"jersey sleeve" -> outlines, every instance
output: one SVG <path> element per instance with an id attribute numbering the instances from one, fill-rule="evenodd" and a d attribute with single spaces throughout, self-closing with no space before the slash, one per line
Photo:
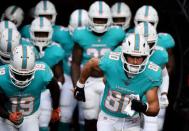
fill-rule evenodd
<path id="1" fill-rule="evenodd" d="M 156 46 L 158 47 L 155 48 L 157 48 L 150 58 L 151 61 L 155 63 L 162 68 L 168 63 L 168 54 L 166 50 L 164 48 Z"/>
<path id="2" fill-rule="evenodd" d="M 117 52 L 109 51 L 108 52 L 107 51 L 103 57 L 102 56 L 99 62 L 99 66 L 101 70 L 105 73 L 110 69 L 110 66 L 114 66 L 115 62 L 120 60 L 120 56 L 121 52 Z"/>
<path id="3" fill-rule="evenodd" d="M 173 48 L 175 46 L 175 42 L 173 38 L 170 34 L 166 33 L 159 33 L 158 36 L 157 45 L 158 45 L 166 49 Z"/>
<path id="4" fill-rule="evenodd" d="M 147 68 L 148 72 L 147 70 L 148 75 L 147 73 L 149 79 L 151 83 L 151 89 L 155 87 L 159 87 L 161 85 L 162 81 L 162 69 L 156 64 L 152 62 L 149 62 L 148 66 L 147 64 Z"/>
<path id="5" fill-rule="evenodd" d="M 117 43 L 119 43 L 123 41 L 125 37 L 125 32 L 121 27 L 117 26 L 113 26 L 109 28 L 112 28 L 110 30 L 112 31 L 110 31 L 112 36 L 113 36 L 117 39 Z"/>
<path id="6" fill-rule="evenodd" d="M 74 42 L 69 32 L 69 30 L 64 27 L 59 26 L 55 26 L 57 27 L 54 27 L 53 40 L 54 41 L 60 44 L 62 48 L 66 51 L 65 54 L 65 56 L 69 56 L 72 52 L 73 46 L 74 46 Z"/>
<path id="7" fill-rule="evenodd" d="M 103 57 L 102 56 L 99 62 L 99 66 L 102 71 L 105 72 L 106 72 L 108 66 L 109 60 L 109 58 L 108 58 L 110 54 L 110 51 L 108 51 L 108 53 L 107 51 Z"/>

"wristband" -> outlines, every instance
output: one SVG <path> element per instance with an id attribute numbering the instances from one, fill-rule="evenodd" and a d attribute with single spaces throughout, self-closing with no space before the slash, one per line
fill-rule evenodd
<path id="1" fill-rule="evenodd" d="M 85 84 L 80 83 L 79 80 L 78 80 L 76 84 L 76 86 L 80 88 L 84 88 Z"/>

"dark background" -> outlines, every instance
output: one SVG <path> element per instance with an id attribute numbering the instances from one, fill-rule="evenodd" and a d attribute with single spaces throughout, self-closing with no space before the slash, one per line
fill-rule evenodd
<path id="1" fill-rule="evenodd" d="M 169 33 L 174 37 L 176 44 L 175 48 L 173 50 L 176 62 L 175 63 L 175 67 L 174 72 L 172 76 L 170 76 L 170 87 L 168 96 L 170 100 L 170 103 L 167 112 L 164 127 L 164 131 L 189 131 L 189 72 L 189 0 L 125 0 L 121 0 L 130 6 L 133 16 L 138 8 L 145 4 L 153 5 L 157 10 L 159 14 L 158 32 L 165 32 Z M 58 13 L 57 18 L 57 24 L 67 26 L 69 20 L 69 16 L 74 9 L 83 8 L 88 10 L 89 6 L 95 0 L 51 0 L 55 5 Z M 24 24 L 27 24 L 31 22 L 31 18 L 27 17 L 30 8 L 34 7 L 40 0 L 7 0 L 0 4 L 0 14 L 9 6 L 13 4 L 17 5 L 23 8 L 25 13 L 25 17 Z M 105 0 L 110 6 L 119 0 Z"/>

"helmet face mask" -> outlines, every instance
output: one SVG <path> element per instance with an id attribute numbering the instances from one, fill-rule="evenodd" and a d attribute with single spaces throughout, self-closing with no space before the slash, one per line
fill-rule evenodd
<path id="1" fill-rule="evenodd" d="M 89 16 L 89 26 L 91 30 L 97 33 L 103 33 L 107 30 L 110 25 L 112 21 L 110 7 L 103 1 L 97 1 L 93 3 L 90 7 L 88 12 Z"/>
<path id="2" fill-rule="evenodd" d="M 122 44 L 122 52 L 121 59 L 123 63 L 123 69 L 128 73 L 133 75 L 141 73 L 145 70 L 147 62 L 148 62 L 149 56 L 149 51 L 150 53 L 149 47 L 146 41 L 143 36 L 142 36 L 138 34 L 130 34 Z"/>
<path id="3" fill-rule="evenodd" d="M 52 39 L 52 37 L 53 31 L 52 26 L 50 22 L 47 18 L 43 17 L 39 17 L 35 19 L 32 22 L 30 29 L 31 38 L 33 42 L 33 44 L 39 48 L 40 53 L 44 52 L 43 51 L 43 47 L 47 47 L 50 43 Z"/>
<path id="4" fill-rule="evenodd" d="M 10 58 L 11 52 L 14 48 L 20 44 L 21 35 L 20 34 L 17 30 L 11 29 L 5 29 L 2 33 L 2 35 L 0 41 L 0 59 L 2 63 L 6 64 L 10 63 Z"/>
<path id="5" fill-rule="evenodd" d="M 128 27 L 129 29 L 131 18 L 132 16 L 131 11 L 128 5 L 123 2 L 116 2 L 111 8 L 111 10 L 113 22 L 114 25 L 121 26 L 125 31 Z"/>
<path id="6" fill-rule="evenodd" d="M 13 51 L 11 56 L 11 60 L 9 66 L 9 73 L 12 83 L 16 86 L 22 89 L 26 87 L 31 83 L 32 79 L 34 79 L 35 67 L 35 54 L 32 47 L 30 46 L 26 46 L 18 45 Z"/>
<path id="7" fill-rule="evenodd" d="M 52 2 L 45 0 L 40 1 L 38 4 L 37 4 L 35 8 L 35 12 L 34 15 L 35 13 L 35 18 L 38 17 L 45 17 L 52 23 L 50 24 L 55 24 L 57 13 L 55 6 Z"/>

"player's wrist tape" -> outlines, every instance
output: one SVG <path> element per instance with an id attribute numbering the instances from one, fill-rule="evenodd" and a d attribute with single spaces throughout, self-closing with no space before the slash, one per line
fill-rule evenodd
<path id="1" fill-rule="evenodd" d="M 145 103 L 147 107 L 146 108 L 145 112 L 147 112 L 149 108 L 149 104 L 147 103 Z"/>
<path id="2" fill-rule="evenodd" d="M 85 84 L 80 83 L 79 80 L 78 80 L 76 84 L 76 86 L 80 88 L 84 88 Z"/>

